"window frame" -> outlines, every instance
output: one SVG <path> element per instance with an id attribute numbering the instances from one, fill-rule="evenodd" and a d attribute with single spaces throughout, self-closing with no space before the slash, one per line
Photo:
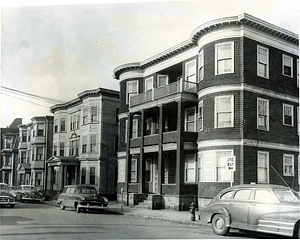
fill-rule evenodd
<path id="1" fill-rule="evenodd" d="M 286 76 L 287 77 L 293 78 L 293 57 L 290 56 L 285 54 L 282 54 L 282 75 Z M 291 71 L 291 75 L 289 75 L 285 74 L 285 65 L 286 67 L 284 59 L 286 58 L 290 59 L 291 67 L 290 65 Z"/>
<path id="2" fill-rule="evenodd" d="M 257 183 L 269 183 L 269 152 L 265 151 L 257 151 Z M 262 154 L 266 155 L 266 168 L 265 166 L 266 174 L 266 182 L 260 181 L 259 178 L 259 159 L 260 161 L 259 155 Z M 260 168 L 262 168 L 261 166 Z"/>
<path id="3" fill-rule="evenodd" d="M 145 78 L 144 83 L 144 92 L 146 92 L 154 89 L 154 77 L 153 76 L 151 77 Z M 150 82 L 150 86 L 151 85 L 149 89 L 147 88 L 148 84 L 148 82 Z"/>
<path id="4" fill-rule="evenodd" d="M 130 183 L 135 183 L 139 182 L 137 180 L 137 172 L 138 170 L 137 165 L 138 159 L 136 157 L 132 157 L 130 163 L 131 164 L 130 167 Z M 132 165 L 134 161 L 134 169 L 133 169 Z"/>
<path id="5" fill-rule="evenodd" d="M 283 103 L 283 113 L 282 111 L 283 117 L 283 125 L 285 126 L 289 126 L 293 127 L 294 125 L 294 106 L 290 104 Z M 291 113 L 291 117 L 290 115 L 286 115 L 285 112 L 285 107 L 290 107 L 291 109 L 290 108 Z M 290 116 L 291 118 L 291 124 L 287 124 L 285 121 L 285 116 Z"/>
<path id="6" fill-rule="evenodd" d="M 198 129 L 199 133 L 201 130 L 202 132 L 204 127 L 203 114 L 203 100 L 201 100 L 198 105 L 198 123 L 199 121 L 198 125 Z"/>
<path id="7" fill-rule="evenodd" d="M 91 106 L 91 123 L 98 123 L 98 106 Z"/>
<path id="8" fill-rule="evenodd" d="M 96 134 L 92 134 L 91 136 L 90 134 L 90 153 L 95 153 L 99 152 L 96 150 L 98 150 L 97 147 L 97 136 Z"/>
<path id="9" fill-rule="evenodd" d="M 61 118 L 60 121 L 60 132 L 65 132 L 66 130 L 66 118 Z"/>
<path id="10" fill-rule="evenodd" d="M 294 177 L 295 175 L 295 171 L 294 167 L 295 169 L 294 155 L 292 154 L 283 154 L 283 176 L 287 176 Z M 285 161 L 285 157 L 286 159 L 287 157 L 291 157 L 291 164 L 292 170 L 291 168 L 292 172 L 290 174 L 286 173 L 286 167 L 287 165 Z"/>
<path id="11" fill-rule="evenodd" d="M 257 45 L 257 76 L 264 78 L 269 79 L 269 49 L 260 45 Z M 266 62 L 263 62 L 259 60 L 259 49 L 261 49 L 266 50 L 267 54 L 266 55 Z M 260 64 L 265 66 L 265 72 L 266 70 L 265 76 L 261 75 L 259 71 L 259 66 Z"/>
<path id="12" fill-rule="evenodd" d="M 258 97 L 257 100 L 257 128 L 258 130 L 269 131 L 269 100 L 267 99 L 262 98 Z M 266 102 L 267 105 L 266 114 L 267 115 L 259 114 L 259 101 L 263 101 Z M 261 115 L 266 116 L 266 127 L 265 127 L 261 125 L 259 125 L 259 116 Z"/>
<path id="13" fill-rule="evenodd" d="M 230 41 L 228 42 L 224 42 L 216 44 L 215 45 L 215 75 L 219 75 L 226 74 L 234 73 L 234 67 L 235 69 L 234 62 L 234 41 Z M 224 45 L 226 44 L 232 44 L 231 53 L 231 57 L 229 58 L 223 58 L 223 60 L 227 59 L 231 59 L 231 67 L 232 65 L 230 72 L 221 72 L 220 74 L 218 66 L 218 62 L 222 60 L 218 58 L 218 48 L 220 45 Z"/>
<path id="14" fill-rule="evenodd" d="M 198 57 L 198 70 L 199 82 L 203 80 L 204 78 L 204 51 L 202 48 L 199 52 Z"/>
<path id="15" fill-rule="evenodd" d="M 220 96 L 215 96 L 215 104 L 214 118 L 215 128 L 233 128 L 234 126 L 234 95 L 224 95 Z M 219 126 L 218 115 L 218 113 L 221 113 L 218 110 L 218 99 L 224 98 L 228 98 L 229 96 L 231 99 L 231 107 L 230 111 L 231 115 L 231 119 L 230 126 Z"/>
<path id="16" fill-rule="evenodd" d="M 129 104 L 130 98 L 131 96 L 130 95 L 134 96 L 137 95 L 138 95 L 139 91 L 139 80 L 130 80 L 132 81 L 128 81 L 126 84 L 126 104 Z M 131 92 L 127 91 L 129 90 L 129 85 L 133 83 L 136 83 L 137 87 L 136 94 L 135 92 Z M 132 95 L 133 93 L 134 95 Z"/>
<path id="17" fill-rule="evenodd" d="M 166 75 L 158 74 L 157 77 L 156 87 L 158 88 L 163 87 L 169 84 L 169 79 L 168 75 Z M 161 85 L 159 84 L 160 82 L 160 77 L 166 77 L 166 84 L 165 85 Z"/>
<path id="18" fill-rule="evenodd" d="M 184 175 L 184 183 L 196 183 L 197 179 L 196 173 L 197 169 L 197 166 L 196 153 L 188 153 L 184 155 L 185 168 Z M 191 181 L 189 181 L 189 170 L 193 170 L 193 180 Z M 189 167 L 189 162 L 190 160 L 194 162 L 192 162 L 193 167 Z M 189 158 L 190 157 L 192 158 Z"/>
<path id="19" fill-rule="evenodd" d="M 132 120 L 132 137 L 130 138 L 138 138 L 139 136 L 139 126 L 138 128 L 139 124 L 139 119 L 136 118 Z"/>
<path id="20" fill-rule="evenodd" d="M 197 66 L 196 59 L 192 59 L 194 60 L 191 60 L 185 63 L 185 67 L 184 80 L 188 82 L 197 83 Z M 193 73 L 188 75 L 189 64 L 190 65 L 194 65 L 194 71 Z M 188 79 L 193 77 L 193 75 L 195 80 L 193 81 L 188 81 L 190 80 Z"/>
<path id="21" fill-rule="evenodd" d="M 196 121 L 197 123 L 196 107 L 189 107 L 191 108 L 186 108 L 185 111 L 184 127 L 184 131 L 189 132 L 196 132 Z M 192 112 L 193 110 L 194 119 L 195 120 L 191 121 L 188 122 L 188 117 L 187 119 L 188 113 L 188 112 Z M 194 124 L 193 131 L 188 131 L 188 124 L 189 124 L 192 123 Z"/>

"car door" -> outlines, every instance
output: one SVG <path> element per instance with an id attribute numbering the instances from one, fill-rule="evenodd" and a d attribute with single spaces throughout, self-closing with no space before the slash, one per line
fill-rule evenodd
<path id="1" fill-rule="evenodd" d="M 256 189 L 254 194 L 254 198 L 250 205 L 249 214 L 248 224 L 251 229 L 255 229 L 257 227 L 259 218 L 264 214 L 270 213 L 272 212 L 276 212 L 280 211 L 280 205 L 279 201 L 275 195 L 271 190 L 265 189 Z"/>
<path id="2" fill-rule="evenodd" d="M 250 203 L 251 189 L 239 189 L 234 193 L 233 197 L 230 201 L 229 206 L 229 211 L 231 216 L 232 226 L 232 227 L 241 228 L 247 228 L 248 221 L 249 207 Z"/>

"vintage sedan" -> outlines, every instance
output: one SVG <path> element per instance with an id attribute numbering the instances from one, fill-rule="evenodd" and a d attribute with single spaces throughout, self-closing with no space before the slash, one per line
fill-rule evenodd
<path id="1" fill-rule="evenodd" d="M 4 183 L 0 183 L 0 205 L 7 205 L 12 208 L 15 206 L 16 202 L 15 197 L 14 195 L 10 193 L 8 184 Z"/>
<path id="2" fill-rule="evenodd" d="M 93 186 L 85 185 L 67 185 L 69 186 L 65 186 L 62 192 L 59 196 L 57 202 L 55 203 L 61 206 L 59 207 L 63 210 L 67 207 L 71 208 L 75 208 L 77 213 L 80 213 L 81 211 L 92 210 L 96 210 L 100 212 L 103 212 L 107 207 L 108 203 L 108 199 L 99 195 L 98 195 L 97 191 Z"/>
<path id="3" fill-rule="evenodd" d="M 41 201 L 41 195 L 38 193 L 37 188 L 36 186 L 28 185 L 19 185 L 21 186 L 17 186 L 15 190 L 16 198 L 18 200 L 22 202 L 27 201 L 33 201 L 37 202 Z"/>
<path id="4" fill-rule="evenodd" d="M 232 229 L 237 229 L 283 235 L 286 236 L 300 238 L 300 202 L 299 195 L 293 190 L 287 187 L 283 186 L 267 184 L 246 184 L 244 185 L 239 185 L 227 188 L 216 195 L 208 205 L 207 207 L 200 211 L 199 217 L 201 222 L 206 224 L 210 222 L 214 232 L 218 235 L 225 235 Z"/>

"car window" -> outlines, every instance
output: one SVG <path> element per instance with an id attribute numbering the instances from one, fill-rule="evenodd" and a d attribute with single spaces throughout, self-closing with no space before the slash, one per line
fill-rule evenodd
<path id="1" fill-rule="evenodd" d="M 230 192 L 226 192 L 220 196 L 221 201 L 222 200 L 226 200 L 231 198 L 233 193 L 233 191 L 228 191 Z"/>
<path id="2" fill-rule="evenodd" d="M 73 194 L 75 192 L 75 188 L 73 187 L 74 188 L 70 188 L 70 194 Z"/>
<path id="3" fill-rule="evenodd" d="M 66 187 L 65 187 L 62 192 L 62 193 L 66 193 L 68 188 Z"/>
<path id="4" fill-rule="evenodd" d="M 1 190 L 8 190 L 8 186 L 3 184 L 0 185 Z"/>
<path id="5" fill-rule="evenodd" d="M 267 190 L 261 189 L 257 189 L 259 190 L 256 190 L 254 199 L 257 201 L 269 202 L 270 203 L 278 202 L 277 198 L 275 197 L 273 193 Z"/>
<path id="6" fill-rule="evenodd" d="M 75 193 L 80 194 L 81 193 L 81 189 L 80 188 L 76 188 L 75 191 Z"/>
<path id="7" fill-rule="evenodd" d="M 66 193 L 70 193 L 71 188 L 70 187 L 68 188 L 67 189 Z"/>
<path id="8" fill-rule="evenodd" d="M 241 200 L 248 200 L 250 197 L 251 190 L 249 189 L 241 189 L 243 190 L 239 190 L 235 193 L 234 198 L 234 199 Z"/>
<path id="9" fill-rule="evenodd" d="M 281 201 L 288 202 L 299 202 L 299 197 L 297 195 L 293 194 L 293 192 L 291 190 L 287 189 L 278 189 L 276 190 L 275 191 L 275 192 L 277 196 Z"/>

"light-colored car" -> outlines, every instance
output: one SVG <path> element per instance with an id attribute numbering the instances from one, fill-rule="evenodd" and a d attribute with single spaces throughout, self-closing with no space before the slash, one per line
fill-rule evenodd
<path id="1" fill-rule="evenodd" d="M 92 210 L 98 210 L 99 212 L 103 212 L 107 207 L 108 203 L 108 199 L 99 195 L 98 195 L 97 191 L 93 186 L 85 185 L 67 185 L 69 186 L 65 186 L 62 192 L 59 196 L 57 201 L 56 203 L 61 206 L 59 207 L 63 210 L 67 207 L 76 209 L 77 213 L 80 213 L 81 211 Z"/>
<path id="2" fill-rule="evenodd" d="M 21 186 L 17 186 L 15 190 L 16 198 L 18 200 L 22 202 L 25 201 L 34 201 L 38 202 L 41 201 L 41 194 L 38 193 L 36 186 L 30 185 L 19 185 Z"/>
<path id="3" fill-rule="evenodd" d="M 215 196 L 213 200 L 209 203 L 207 207 L 200 211 L 200 221 L 206 224 L 211 223 L 213 231 L 218 235 L 225 235 L 232 229 L 238 229 L 251 231 L 255 231 L 292 237 L 300 238 L 300 202 L 299 195 L 293 190 L 284 186 L 265 184 L 248 184 L 244 185 L 239 185 L 231 187 L 225 189 Z"/>
<path id="4" fill-rule="evenodd" d="M 13 194 L 11 194 L 9 189 L 9 185 L 5 183 L 0 183 L 0 205 L 7 205 L 11 207 L 12 209 L 15 206 L 16 202 L 16 200 Z"/>

